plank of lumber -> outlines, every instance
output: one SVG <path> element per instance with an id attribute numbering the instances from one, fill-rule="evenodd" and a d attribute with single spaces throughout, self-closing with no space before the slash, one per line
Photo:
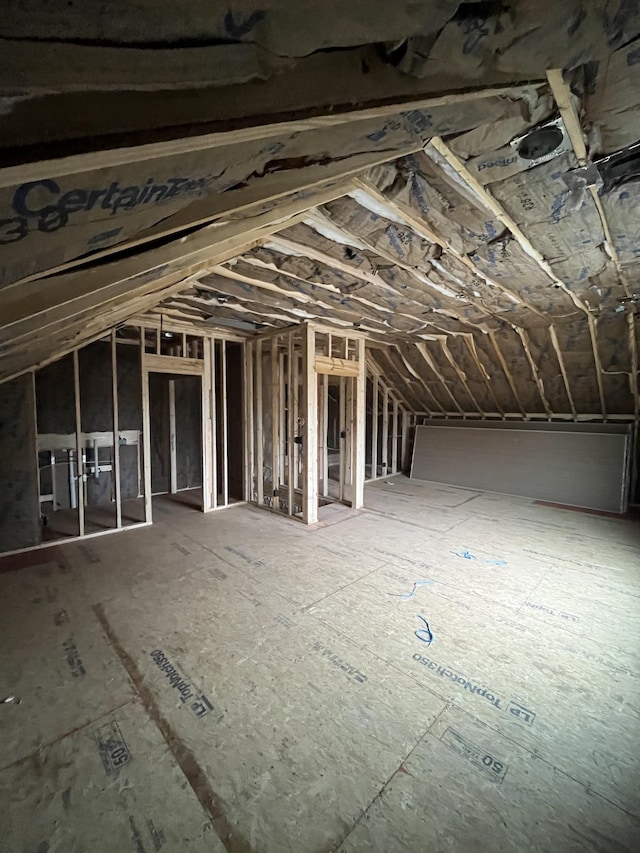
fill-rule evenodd
<path id="1" fill-rule="evenodd" d="M 415 94 L 398 95 L 398 74 L 394 73 L 395 89 L 393 103 L 371 105 L 360 98 L 353 99 L 348 107 L 338 110 L 334 99 L 318 112 L 318 99 L 314 103 L 314 114 L 299 119 L 300 109 L 296 117 L 283 115 L 283 98 L 279 98 L 277 114 L 265 121 L 264 90 L 261 105 L 256 101 L 247 115 L 246 126 L 229 130 L 228 121 L 214 131 L 160 141 L 131 144 L 100 151 L 91 151 L 45 160 L 26 165 L 8 166 L 0 170 L 0 187 L 27 180 L 39 180 L 49 178 L 53 173 L 58 176 L 77 174 L 95 169 L 109 168 L 131 163 L 138 163 L 171 156 L 272 138 L 286 133 L 297 134 L 311 130 L 328 129 L 350 123 L 397 115 L 402 112 L 428 109 L 438 106 L 444 106 L 506 96 L 516 98 L 530 90 L 529 86 L 500 86 L 434 96 L 421 93 L 419 81 L 413 81 Z M 326 79 L 316 78 L 316 83 L 324 87 L 326 97 Z M 371 75 L 363 75 L 368 87 L 372 84 Z M 344 80 L 336 80 L 344 92 Z M 381 94 L 370 92 L 370 99 Z"/>
<path id="2" fill-rule="evenodd" d="M 359 365 L 358 361 L 342 358 L 320 355 L 316 355 L 314 365 L 315 372 L 319 374 L 326 374 L 347 377 L 357 377 L 359 374 Z"/>
<path id="3" fill-rule="evenodd" d="M 314 371 L 315 349 L 315 331 L 311 326 L 305 325 L 305 335 L 303 360 L 304 378 L 304 401 L 303 460 L 303 519 L 307 526 L 318 521 L 318 452 L 317 428 L 318 410 L 317 377 Z"/>
<path id="4" fill-rule="evenodd" d="M 264 207 L 276 201 L 283 204 L 294 201 L 298 193 L 304 193 L 310 207 L 328 202 L 345 194 L 353 187 L 346 178 L 371 168 L 381 162 L 381 155 L 372 156 L 368 154 L 349 158 L 340 162 L 306 166 L 293 170 L 265 175 L 247 186 L 194 201 L 167 218 L 126 240 L 92 253 L 90 257 L 91 262 L 142 246 L 155 240 L 179 234 L 196 226 L 208 225 L 230 216 L 242 213 L 247 216 L 260 215 Z M 67 271 L 87 263 L 87 258 L 83 256 L 54 265 L 46 270 L 47 275 Z M 25 275 L 9 285 L 13 287 L 41 277 L 45 273 L 41 272 Z"/>

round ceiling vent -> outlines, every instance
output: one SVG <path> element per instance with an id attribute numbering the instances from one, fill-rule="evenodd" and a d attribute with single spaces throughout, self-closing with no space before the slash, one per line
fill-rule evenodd
<path id="1" fill-rule="evenodd" d="M 518 143 L 517 148 L 517 153 L 522 159 L 530 161 L 537 160 L 550 155 L 559 147 L 561 146 L 564 140 L 564 135 L 562 131 L 559 127 L 552 125 L 549 125 L 536 129 L 522 138 Z"/>

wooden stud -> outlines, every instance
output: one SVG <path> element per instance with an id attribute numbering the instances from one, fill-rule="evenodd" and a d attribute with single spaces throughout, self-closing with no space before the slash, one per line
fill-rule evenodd
<path id="1" fill-rule="evenodd" d="M 294 350 L 293 396 L 294 430 L 296 437 L 304 432 L 300 428 L 300 402 L 301 374 L 301 363 L 304 357 L 299 353 Z M 294 489 L 300 490 L 300 477 L 301 459 L 302 453 L 300 444 L 294 442 Z"/>
<path id="2" fill-rule="evenodd" d="M 212 468 L 212 401 L 211 348 L 213 344 L 212 338 L 206 336 L 203 341 L 204 348 L 203 355 L 203 362 L 204 368 L 201 381 L 202 403 L 202 506 L 203 513 L 212 510 L 212 493 L 213 489 Z"/>
<path id="3" fill-rule="evenodd" d="M 254 429 L 254 379 L 253 342 L 246 341 L 242 344 L 243 356 L 244 422 L 245 426 L 244 433 L 244 500 L 254 502 L 256 498 L 254 486 L 255 480 L 255 456 L 254 452 L 255 444 Z"/>
<path id="4" fill-rule="evenodd" d="M 211 445 L 211 493 L 212 509 L 218 508 L 218 466 L 219 462 L 218 425 L 218 414 L 220 387 L 217 381 L 217 354 L 216 350 L 217 342 L 216 338 L 211 338 L 211 345 L 210 372 L 211 392 L 211 418 L 212 432 L 210 445 Z"/>
<path id="5" fill-rule="evenodd" d="M 35 371 L 30 371 L 31 402 L 34 415 L 34 438 L 32 450 L 35 458 L 35 466 L 38 471 L 38 520 L 41 525 L 42 519 L 42 512 L 40 499 L 42 495 L 39 456 L 40 451 L 38 440 L 37 417 L 37 400 Z M 55 511 L 57 507 L 56 490 L 56 478 L 53 471 L 54 455 L 52 451 L 49 451 L 49 463 L 51 467 L 52 475 L 52 509 Z M 40 544 L 42 544 L 42 529 L 40 532 Z"/>
<path id="6" fill-rule="evenodd" d="M 220 365 L 221 383 L 221 430 L 222 434 L 221 439 L 222 467 L 222 505 L 227 507 L 229 500 L 228 483 L 229 479 L 228 464 L 228 412 L 227 389 L 227 354 L 226 349 L 227 343 L 224 339 L 220 341 L 221 351 Z"/>
<path id="7" fill-rule="evenodd" d="M 255 350 L 256 361 L 255 366 L 256 392 L 255 396 L 256 402 L 256 428 L 255 432 L 256 444 L 256 468 L 257 478 L 256 482 L 258 503 L 262 508 L 264 505 L 264 472 L 263 449 L 263 398 L 262 375 L 262 340 L 257 340 Z"/>
<path id="8" fill-rule="evenodd" d="M 75 408 L 76 446 L 77 459 L 76 474 L 77 474 L 76 481 L 77 485 L 76 492 L 78 513 L 79 533 L 81 537 L 85 535 L 85 514 L 84 475 L 85 467 L 83 458 L 84 451 L 82 432 L 80 390 L 79 373 L 79 356 L 78 351 L 76 348 L 73 352 L 74 386 Z"/>
<path id="9" fill-rule="evenodd" d="M 338 386 L 339 390 L 339 416 L 338 431 L 339 461 L 339 499 L 342 503 L 345 498 L 346 451 L 347 436 L 346 413 L 346 381 L 344 377 L 340 377 Z"/>
<path id="10" fill-rule="evenodd" d="M 575 153 L 580 166 L 588 165 L 587 150 L 579 118 L 572 100 L 571 90 L 564 81 L 564 75 L 562 69 L 549 69 L 546 74 L 552 94 L 556 102 Z"/>
<path id="11" fill-rule="evenodd" d="M 279 508 L 279 488 L 280 484 L 278 480 L 279 468 L 279 387 L 278 364 L 278 345 L 280 338 L 276 336 L 270 340 L 270 361 L 271 393 L 270 398 L 271 420 L 271 465 L 272 475 L 271 506 L 275 509 Z"/>
<path id="12" fill-rule="evenodd" d="M 177 483 L 177 446 L 176 423 L 175 400 L 175 380 L 169 380 L 168 396 L 169 436 L 170 464 L 169 490 L 170 494 L 176 494 L 178 490 Z"/>
<path id="13" fill-rule="evenodd" d="M 340 501 L 345 502 L 347 498 L 347 485 L 349 485 L 351 446 L 353 437 L 351 404 L 351 379 L 340 376 L 340 418 L 339 431 L 340 437 L 339 441 L 340 453 Z M 342 337 L 340 344 L 340 358 L 342 362 L 348 362 L 349 344 L 348 338 Z"/>
<path id="14" fill-rule="evenodd" d="M 366 360 L 365 339 L 359 338 L 356 343 L 358 350 L 359 375 L 356 380 L 349 380 L 356 383 L 355 404 L 355 430 L 352 493 L 352 507 L 358 509 L 364 506 L 365 461 L 366 445 Z"/>
<path id="15" fill-rule="evenodd" d="M 354 495 L 354 473 L 356 449 L 357 427 L 356 416 L 357 387 L 356 389 L 357 378 L 345 378 L 346 392 L 345 404 L 346 418 L 346 424 L 347 432 L 345 466 L 345 500 L 353 505 Z"/>
<path id="16" fill-rule="evenodd" d="M 388 475 L 388 447 L 389 425 L 389 392 L 385 383 L 383 390 L 383 401 L 382 406 L 383 410 L 382 429 L 382 476 L 385 477 Z"/>
<path id="17" fill-rule="evenodd" d="M 278 474 L 278 479 L 281 486 L 285 486 L 287 481 L 285 474 L 287 456 L 286 451 L 286 424 L 287 418 L 286 395 L 286 371 L 285 366 L 286 356 L 286 352 L 284 349 L 278 353 L 278 397 L 279 401 L 278 412 L 279 423 L 278 432 L 279 443 L 278 450 L 279 469 Z M 281 338 L 283 347 L 286 347 L 287 339 L 286 335 Z"/>
<path id="18" fill-rule="evenodd" d="M 113 472 L 114 492 L 116 508 L 116 527 L 121 529 L 122 525 L 121 484 L 120 459 L 119 430 L 119 406 L 117 372 L 117 352 L 116 331 L 114 328 L 111 333 L 111 357 L 112 379 L 112 406 L 113 428 Z"/>
<path id="19" fill-rule="evenodd" d="M 398 401 L 393 397 L 393 415 L 392 444 L 392 450 L 391 473 L 394 474 L 398 473 Z"/>
<path id="20" fill-rule="evenodd" d="M 374 374 L 373 379 L 372 410 L 372 455 L 371 478 L 374 481 L 378 475 L 378 443 L 379 421 L 379 378 L 377 374 Z"/>
<path id="21" fill-rule="evenodd" d="M 294 437 L 295 431 L 293 401 L 294 367 L 294 333 L 290 331 L 287 335 L 287 444 L 287 490 L 288 512 L 289 517 L 293 515 L 294 493 L 294 482 L 295 450 Z"/>
<path id="22" fill-rule="evenodd" d="M 145 332 L 144 327 L 140 327 L 140 358 L 142 382 L 143 444 L 143 472 L 144 488 L 145 522 L 149 524 L 152 523 L 151 451 L 150 422 L 149 387 L 149 373 L 145 366 L 144 337 Z"/>
<path id="23" fill-rule="evenodd" d="M 320 481 L 319 488 L 321 496 L 328 496 L 328 431 L 329 421 L 328 412 L 329 390 L 329 374 L 320 374 L 319 381 L 319 463 Z M 325 356 L 331 358 L 332 336 L 330 333 L 325 337 Z"/>
<path id="24" fill-rule="evenodd" d="M 318 446 L 317 433 L 317 376 L 314 370 L 315 350 L 315 333 L 314 328 L 307 324 L 304 329 L 304 353 L 303 357 L 304 371 L 304 410 L 305 414 L 303 454 L 303 520 L 308 525 L 316 523 L 318 518 L 318 485 L 317 450 Z"/>
<path id="25" fill-rule="evenodd" d="M 329 389 L 330 383 L 328 375 L 323 375 L 321 379 L 322 395 L 321 401 L 322 409 L 322 457 L 321 461 L 322 465 L 322 492 L 323 496 L 329 496 L 329 454 L 328 441 L 329 419 Z"/>
<path id="26" fill-rule="evenodd" d="M 634 312 L 630 311 L 627 316 L 629 335 L 629 345 L 631 356 L 631 373 L 630 380 L 631 392 L 634 398 L 635 416 L 635 423 L 640 422 L 640 401 L 639 380 L 640 376 L 639 367 L 639 359 Z"/>

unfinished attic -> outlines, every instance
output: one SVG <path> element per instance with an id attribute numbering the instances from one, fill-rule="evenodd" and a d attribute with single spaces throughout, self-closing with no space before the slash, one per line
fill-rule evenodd
<path id="1" fill-rule="evenodd" d="M 640 444 L 640 6 L 627 0 L 378 2 L 129 2 L 5 0 L 0 16 L 0 840 L 1 853 L 470 853 L 635 853 L 640 847 Z"/>

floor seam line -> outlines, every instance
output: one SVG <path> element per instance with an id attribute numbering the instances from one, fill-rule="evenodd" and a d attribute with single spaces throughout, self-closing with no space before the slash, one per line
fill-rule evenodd
<path id="1" fill-rule="evenodd" d="M 427 736 L 429 732 L 439 719 L 450 707 L 450 703 L 446 701 L 444 707 L 439 711 L 408 753 L 404 757 L 396 768 L 370 802 L 361 812 L 347 832 L 333 849 L 337 853 L 342 846 L 359 824 L 378 799 L 382 797 L 385 791 L 398 773 L 401 772 L 404 765 Z"/>
<path id="2" fill-rule="evenodd" d="M 20 765 L 26 761 L 36 758 L 43 752 L 61 742 L 67 738 L 82 731 L 97 722 L 102 718 L 115 713 L 125 707 L 136 701 L 137 696 L 134 695 L 125 701 L 102 713 L 97 717 L 90 720 L 85 723 L 70 730 L 48 742 L 39 746 L 35 751 L 6 765 L 0 767 L 0 773 Z"/>
<path id="3" fill-rule="evenodd" d="M 384 568 L 389 563 L 385 563 L 380 566 L 373 569 L 352 581 L 309 604 L 305 606 L 301 609 L 306 610 L 325 600 L 369 576 L 380 569 Z"/>
<path id="4" fill-rule="evenodd" d="M 252 848 L 240 836 L 237 830 L 231 826 L 222 808 L 220 799 L 213 790 L 204 772 L 192 752 L 182 741 L 174 731 L 168 720 L 163 716 L 153 695 L 135 661 L 124 648 L 112 627 L 101 605 L 94 605 L 93 610 L 109 642 L 113 648 L 130 679 L 151 723 L 155 725 L 169 750 L 188 783 L 224 847 L 230 853 L 253 853 Z"/>

